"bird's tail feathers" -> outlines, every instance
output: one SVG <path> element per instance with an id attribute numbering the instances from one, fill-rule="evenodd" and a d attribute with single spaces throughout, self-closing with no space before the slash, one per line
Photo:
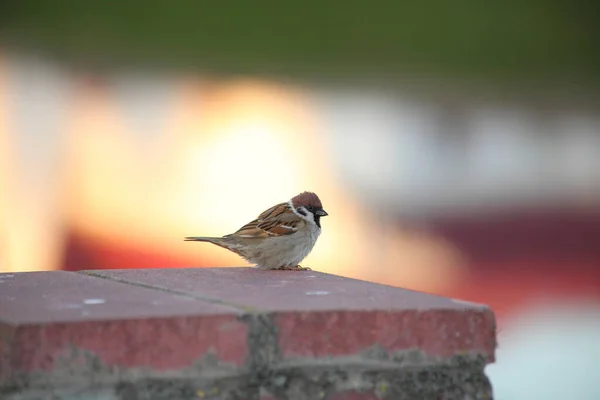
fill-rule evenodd
<path id="1" fill-rule="evenodd" d="M 223 238 L 217 237 L 186 237 L 185 236 L 184 241 L 193 241 L 208 242 L 218 244 L 222 243 Z"/>
<path id="2" fill-rule="evenodd" d="M 230 242 L 230 235 L 222 237 L 185 237 L 183 241 L 191 241 L 208 242 L 226 249 L 231 251 L 242 256 L 243 257 L 238 248 L 235 244 Z"/>

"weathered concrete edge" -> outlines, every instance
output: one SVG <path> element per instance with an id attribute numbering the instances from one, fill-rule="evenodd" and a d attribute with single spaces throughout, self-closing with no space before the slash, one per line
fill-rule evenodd
<path id="1" fill-rule="evenodd" d="M 111 387 L 117 388 L 128 382 L 135 382 L 147 380 L 160 381 L 186 381 L 195 382 L 199 387 L 212 385 L 222 381 L 230 382 L 243 380 L 245 371 L 241 371 L 233 365 L 220 361 L 213 353 L 208 352 L 190 366 L 176 370 L 156 370 L 144 367 L 122 367 L 105 365 L 97 355 L 90 351 L 70 346 L 59 358 L 52 371 L 21 372 L 13 375 L 11 381 L 0 383 L 0 398 L 11 393 L 17 393 L 24 389 L 64 391 L 84 391 L 96 388 Z"/>
<path id="2" fill-rule="evenodd" d="M 440 364 L 435 363 L 417 350 L 412 350 L 413 355 L 409 359 L 421 356 L 423 363 L 384 361 L 367 354 L 368 358 L 363 355 L 330 358 L 285 360 L 272 365 L 265 365 L 259 353 L 250 363 L 257 367 L 257 371 L 229 369 L 209 354 L 189 368 L 169 372 L 140 368 L 121 369 L 102 365 L 94 355 L 81 350 L 72 349 L 71 357 L 80 361 L 83 356 L 94 369 L 84 373 L 72 367 L 67 356 L 60 371 L 29 377 L 18 386 L 6 387 L 0 390 L 1 398 L 21 399 L 52 395 L 59 399 L 98 395 L 108 399 L 150 398 L 155 399 L 190 398 L 220 399 L 224 398 L 241 399 L 255 399 L 261 390 L 282 398 L 291 398 L 290 393 L 302 393 L 309 398 L 326 398 L 332 394 L 351 390 L 376 393 L 382 399 L 404 398 L 408 394 L 414 398 L 426 398 L 440 392 L 457 390 L 467 384 L 466 390 L 476 398 L 491 399 L 491 386 L 483 371 L 485 361 L 482 355 L 457 356 Z"/>
<path id="3" fill-rule="evenodd" d="M 456 365 L 461 364 L 463 366 L 435 365 L 409 366 L 400 367 L 377 365 L 367 365 L 363 361 L 341 365 L 334 363 L 324 363 L 320 365 L 313 362 L 304 365 L 300 364 L 274 367 L 273 376 L 262 385 L 266 390 L 279 398 L 302 398 L 312 399 L 327 398 L 331 395 L 346 392 L 355 392 L 374 393 L 378 399 L 419 399 L 438 398 L 442 392 L 447 399 L 492 399 L 492 387 L 482 368 L 465 360 L 457 360 Z M 300 393 L 305 397 L 292 397 Z"/>
<path id="4" fill-rule="evenodd" d="M 248 326 L 248 357 L 242 369 L 225 364 L 209 353 L 189 367 L 173 371 L 157 371 L 147 368 L 124 368 L 103 365 L 97 356 L 88 351 L 73 348 L 65 355 L 56 369 L 49 373 L 42 372 L 18 376 L 13 382 L 0 390 L 3 398 L 20 393 L 52 393 L 60 398 L 71 393 L 111 393 L 115 399 L 126 398 L 142 393 L 154 393 L 151 398 L 162 398 L 156 393 L 203 393 L 203 399 L 224 395 L 243 398 L 253 398 L 261 388 L 277 396 L 281 396 L 292 387 L 321 398 L 330 394 L 347 390 L 374 391 L 382 398 L 392 397 L 415 390 L 414 395 L 419 396 L 432 390 L 445 390 L 459 385 L 462 380 L 477 383 L 472 389 L 485 394 L 483 398 L 491 398 L 491 388 L 483 370 L 489 361 L 487 355 L 474 352 L 445 359 L 431 357 L 417 349 L 389 352 L 377 345 L 358 354 L 340 357 L 314 358 L 282 358 L 278 344 L 277 327 L 271 315 L 259 313 L 250 313 L 237 317 Z"/>

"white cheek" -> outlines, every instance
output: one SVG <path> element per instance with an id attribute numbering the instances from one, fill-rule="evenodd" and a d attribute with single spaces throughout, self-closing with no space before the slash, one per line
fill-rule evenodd
<path id="1" fill-rule="evenodd" d="M 296 208 L 292 207 L 291 208 L 296 215 L 297 215 L 303 219 L 313 224 L 315 224 L 314 217 L 313 213 L 309 212 L 305 207 L 301 206 L 299 208 L 307 215 L 303 215 L 303 214 L 298 212 Z"/>
<path id="2" fill-rule="evenodd" d="M 302 216 L 304 219 L 312 223 L 316 223 L 314 221 L 314 217 L 313 213 L 312 213 L 307 210 L 303 208 L 303 210 L 306 214 L 306 216 Z"/>

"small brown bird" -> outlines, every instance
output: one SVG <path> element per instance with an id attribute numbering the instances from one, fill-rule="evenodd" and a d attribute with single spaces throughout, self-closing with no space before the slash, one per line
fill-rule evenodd
<path id="1" fill-rule="evenodd" d="M 302 268 L 299 264 L 310 252 L 314 246 L 321 232 L 321 223 L 320 218 L 329 215 L 323 208 L 320 200 L 316 194 L 311 192 L 302 192 L 287 202 L 277 204 L 260 214 L 257 219 L 245 225 L 233 234 L 229 234 L 222 237 L 186 237 L 184 241 L 194 241 L 209 242 L 227 249 L 237 254 L 262 269 L 301 270 L 305 270 L 310 268 Z"/>

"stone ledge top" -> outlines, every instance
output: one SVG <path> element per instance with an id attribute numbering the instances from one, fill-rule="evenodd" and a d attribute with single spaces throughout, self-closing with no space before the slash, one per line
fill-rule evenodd
<path id="1" fill-rule="evenodd" d="M 71 322 L 97 320 L 136 319 L 155 317 L 170 317 L 201 314 L 203 315 L 240 313 L 238 309 L 209 302 L 199 302 L 192 298 L 150 288 L 126 284 L 79 273 L 60 271 L 50 271 L 48 272 L 29 272 L 9 274 L 0 274 L 0 324 L 16 325 L 55 322 Z"/>
<path id="2" fill-rule="evenodd" d="M 274 312 L 283 311 L 356 311 L 383 310 L 388 311 L 463 310 L 484 311 L 489 309 L 484 305 L 323 273 L 312 271 L 265 271 L 244 267 L 238 268 L 133 269 L 123 270 L 95 270 L 76 272 L 59 271 L 0 274 L 0 323 L 21 324 L 107 319 L 141 318 L 206 314 L 226 314 L 254 311 Z"/>
<path id="3" fill-rule="evenodd" d="M 269 311 L 273 312 L 282 311 L 373 310 L 386 310 L 390 311 L 442 309 L 447 310 L 483 310 L 488 308 L 484 305 L 446 298 L 414 291 L 313 271 L 267 271 L 243 267 L 241 268 L 187 268 L 183 269 L 107 270 L 81 271 L 82 273 L 129 284 L 155 288 L 166 292 L 182 294 L 206 301 L 237 307 L 243 310 Z"/>

